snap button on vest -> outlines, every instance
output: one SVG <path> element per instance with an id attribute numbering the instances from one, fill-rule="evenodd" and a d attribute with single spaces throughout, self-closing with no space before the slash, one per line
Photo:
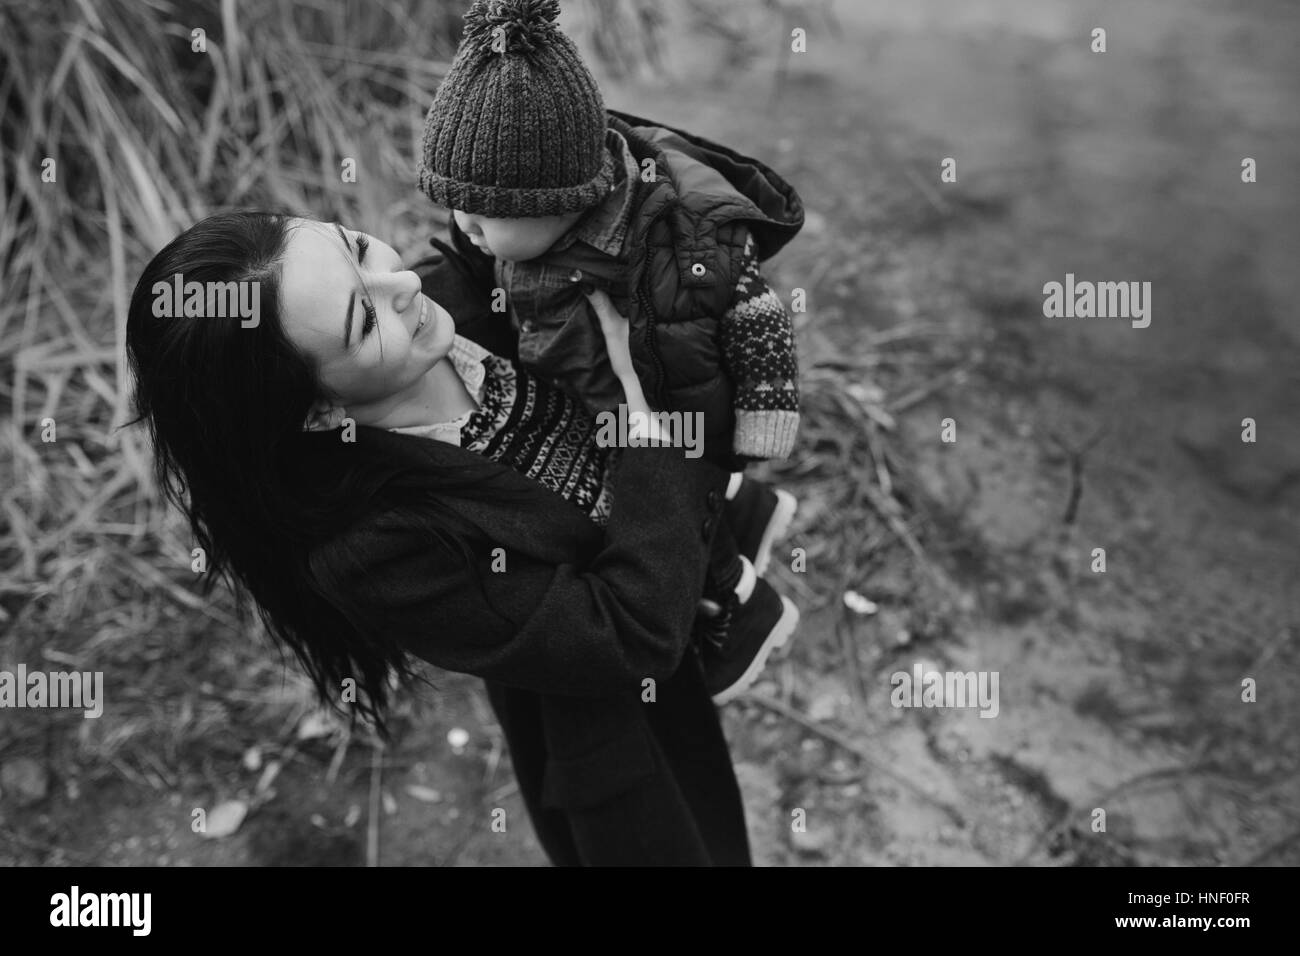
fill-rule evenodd
<path id="1" fill-rule="evenodd" d="M 706 271 L 706 267 L 700 263 L 696 263 L 691 266 L 691 274 L 697 277 L 703 277 Z"/>
<path id="2" fill-rule="evenodd" d="M 570 282 L 575 283 L 582 281 L 583 277 L 583 272 L 579 269 L 573 269 L 568 277 Z"/>

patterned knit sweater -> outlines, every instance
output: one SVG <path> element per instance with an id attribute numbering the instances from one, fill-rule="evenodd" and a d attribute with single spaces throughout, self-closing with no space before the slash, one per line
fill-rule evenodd
<path id="1" fill-rule="evenodd" d="M 499 462 L 540 483 L 565 498 L 603 527 L 607 522 L 612 502 L 610 472 L 616 450 L 596 443 L 597 421 L 577 400 L 458 334 L 448 356 L 479 408 L 450 421 L 390 429 L 399 432 L 449 442 Z"/>

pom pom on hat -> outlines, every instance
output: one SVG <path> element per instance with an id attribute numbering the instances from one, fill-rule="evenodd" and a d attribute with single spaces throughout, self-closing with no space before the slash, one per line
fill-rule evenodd
<path id="1" fill-rule="evenodd" d="M 490 46 L 500 34 L 504 39 L 504 53 L 530 54 L 551 40 L 558 31 L 556 23 L 560 10 L 559 0 L 478 0 L 464 16 L 465 37 Z"/>

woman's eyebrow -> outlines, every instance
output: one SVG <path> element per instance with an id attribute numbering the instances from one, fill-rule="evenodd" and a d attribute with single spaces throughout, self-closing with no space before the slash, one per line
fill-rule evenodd
<path id="1" fill-rule="evenodd" d="M 340 225 L 337 223 L 333 223 L 334 227 L 339 236 L 350 253 L 352 252 L 351 246 L 347 237 Z"/>

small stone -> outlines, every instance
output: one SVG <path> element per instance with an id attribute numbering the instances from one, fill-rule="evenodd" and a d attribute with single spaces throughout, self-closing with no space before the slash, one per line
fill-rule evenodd
<path id="1" fill-rule="evenodd" d="M 6 762 L 0 769 L 0 790 L 20 806 L 29 806 L 44 799 L 48 791 L 48 774 L 43 766 L 32 758 L 20 757 Z"/>
<path id="2" fill-rule="evenodd" d="M 850 610 L 860 615 L 868 615 L 875 614 L 879 609 L 875 603 L 853 590 L 847 590 L 843 596 L 843 601 Z"/>
<path id="3" fill-rule="evenodd" d="M 836 836 L 829 826 L 815 826 L 804 830 L 791 830 L 791 844 L 797 852 L 813 855 L 824 855 Z"/>
<path id="4" fill-rule="evenodd" d="M 248 804 L 241 800 L 229 800 L 219 804 L 206 814 L 205 828 L 200 835 L 207 839 L 220 839 L 231 835 L 238 831 L 248 813 Z"/>

